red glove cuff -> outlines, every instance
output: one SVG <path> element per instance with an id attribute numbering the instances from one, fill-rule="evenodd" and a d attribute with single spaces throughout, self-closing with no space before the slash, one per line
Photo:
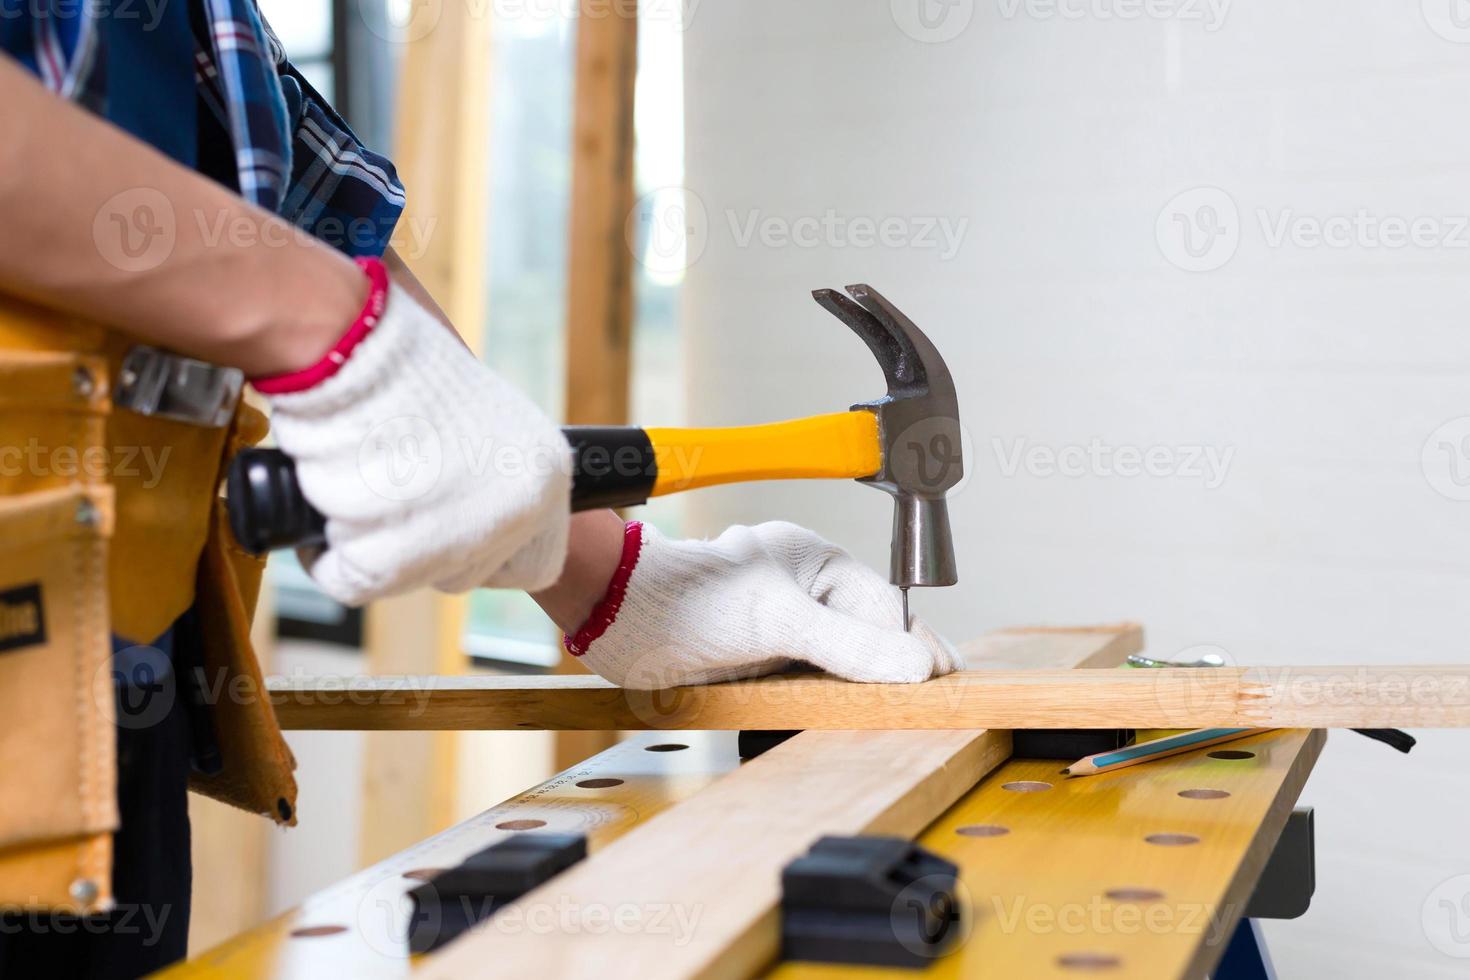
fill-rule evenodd
<path id="1" fill-rule="evenodd" d="M 252 386 L 263 395 L 278 395 L 304 391 L 323 382 L 338 372 L 356 346 L 367 337 L 379 321 L 386 303 L 389 281 L 388 271 L 382 261 L 374 257 L 359 257 L 354 260 L 367 276 L 370 283 L 370 292 L 363 309 L 348 329 L 337 342 L 320 360 L 301 370 L 251 379 Z"/>
<path id="2" fill-rule="evenodd" d="M 586 621 L 574 635 L 564 635 L 563 642 L 568 652 L 574 656 L 582 656 L 593 642 L 601 636 L 614 622 L 623 602 L 629 580 L 640 555 L 642 540 L 642 522 L 630 521 L 625 525 L 623 545 L 620 560 L 603 597 L 593 609 Z"/>

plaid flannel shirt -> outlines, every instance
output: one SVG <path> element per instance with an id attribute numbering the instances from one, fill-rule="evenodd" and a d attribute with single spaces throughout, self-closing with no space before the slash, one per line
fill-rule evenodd
<path id="1" fill-rule="evenodd" d="M 194 74 L 199 102 L 207 109 L 197 119 L 200 144 L 218 140 L 230 149 L 234 168 L 202 166 L 200 171 L 238 190 L 242 197 L 281 216 L 351 256 L 383 254 L 404 206 L 404 193 L 391 161 L 367 149 L 340 117 L 291 64 L 252 0 L 189 0 L 194 40 Z M 88 0 L 0 0 L 0 50 L 34 73 L 48 89 L 95 112 L 104 112 L 109 96 L 105 35 L 96 19 L 109 13 L 104 5 Z M 158 51 L 158 58 L 189 57 L 190 52 Z"/>

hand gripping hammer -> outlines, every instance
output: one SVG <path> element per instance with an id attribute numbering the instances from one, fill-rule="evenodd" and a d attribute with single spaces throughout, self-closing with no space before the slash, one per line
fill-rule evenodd
<path id="1" fill-rule="evenodd" d="M 563 429 L 573 451 L 572 510 L 634 506 L 653 497 L 711 485 L 771 479 L 852 478 L 890 493 L 894 499 L 890 578 L 903 592 L 904 626 L 908 628 L 908 588 L 953 585 L 958 579 L 945 496 L 964 475 L 957 399 L 951 374 L 933 344 L 907 316 L 869 285 L 853 285 L 844 294 L 827 288 L 813 292 L 815 300 L 854 331 L 871 349 L 883 371 L 888 389 L 886 396 L 852 406 L 849 411 L 754 426 L 708 429 L 574 426 Z M 231 529 L 242 547 L 256 554 L 279 547 L 327 545 L 323 518 L 301 494 L 290 458 L 277 449 L 247 449 L 233 459 L 226 482 Z"/>

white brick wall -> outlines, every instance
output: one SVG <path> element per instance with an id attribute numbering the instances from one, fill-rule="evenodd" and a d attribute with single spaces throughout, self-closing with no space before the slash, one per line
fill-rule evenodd
<path id="1" fill-rule="evenodd" d="M 1185 5 L 1205 18 L 1104 18 L 1129 0 L 1068 0 L 1076 19 L 1037 17 L 1042 0 L 924 0 L 954 39 L 924 44 L 895 26 L 922 0 L 701 0 L 686 31 L 687 183 L 704 212 L 686 291 L 691 424 L 731 424 L 830 410 L 880 393 L 881 379 L 865 348 L 805 296 L 812 287 L 868 280 L 902 305 L 933 337 L 957 375 L 974 479 L 952 502 L 963 586 L 916 596 L 916 609 L 956 637 L 1009 623 L 1143 619 L 1156 653 L 1218 643 L 1242 663 L 1456 662 L 1470 660 L 1470 505 L 1436 493 L 1470 457 L 1437 449 L 1427 475 L 1420 453 L 1437 426 L 1470 413 L 1470 42 L 1448 19 L 1451 2 L 1245 2 Z M 1463 975 L 1470 967 L 1429 942 L 1423 915 L 1447 949 L 1470 957 L 1470 894 L 1453 920 L 1435 885 L 1470 870 L 1465 828 L 1470 737 L 1428 731 L 1409 758 L 1347 733 L 1335 733 L 1305 797 L 1319 808 L 1319 895 L 1307 917 L 1268 930 L 1282 976 Z M 808 523 L 883 566 L 890 504 L 857 485 L 789 484 L 704 491 L 690 499 L 700 529 L 779 516 Z M 1197 446 L 1234 454 L 1218 488 L 1196 477 L 1006 474 L 995 441 L 1059 450 L 1095 439 L 1110 447 Z M 929 247 L 861 247 L 840 234 L 813 248 L 740 237 L 752 217 L 789 222 L 831 211 L 846 219 L 892 220 L 916 235 L 930 217 L 964 229 L 957 253 Z M 1213 271 L 1186 272 L 1170 200 L 1200 186 L 1226 192 L 1235 254 Z M 1346 248 L 1271 243 L 1282 216 L 1299 228 L 1364 211 L 1376 236 L 1384 219 L 1417 220 L 1434 245 L 1385 248 L 1351 230 Z"/>

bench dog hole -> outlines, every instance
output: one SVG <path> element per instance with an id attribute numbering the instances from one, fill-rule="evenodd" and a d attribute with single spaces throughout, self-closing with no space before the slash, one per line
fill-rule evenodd
<path id="1" fill-rule="evenodd" d="M 960 835 L 970 837 L 996 837 L 1005 835 L 1010 833 L 1009 827 L 990 824 L 974 824 L 957 827 L 955 832 Z"/>
<path id="2" fill-rule="evenodd" d="M 347 927 L 340 925 L 320 925 L 297 928 L 291 931 L 290 935 L 294 938 L 315 938 L 339 934 L 347 931 Z"/>

